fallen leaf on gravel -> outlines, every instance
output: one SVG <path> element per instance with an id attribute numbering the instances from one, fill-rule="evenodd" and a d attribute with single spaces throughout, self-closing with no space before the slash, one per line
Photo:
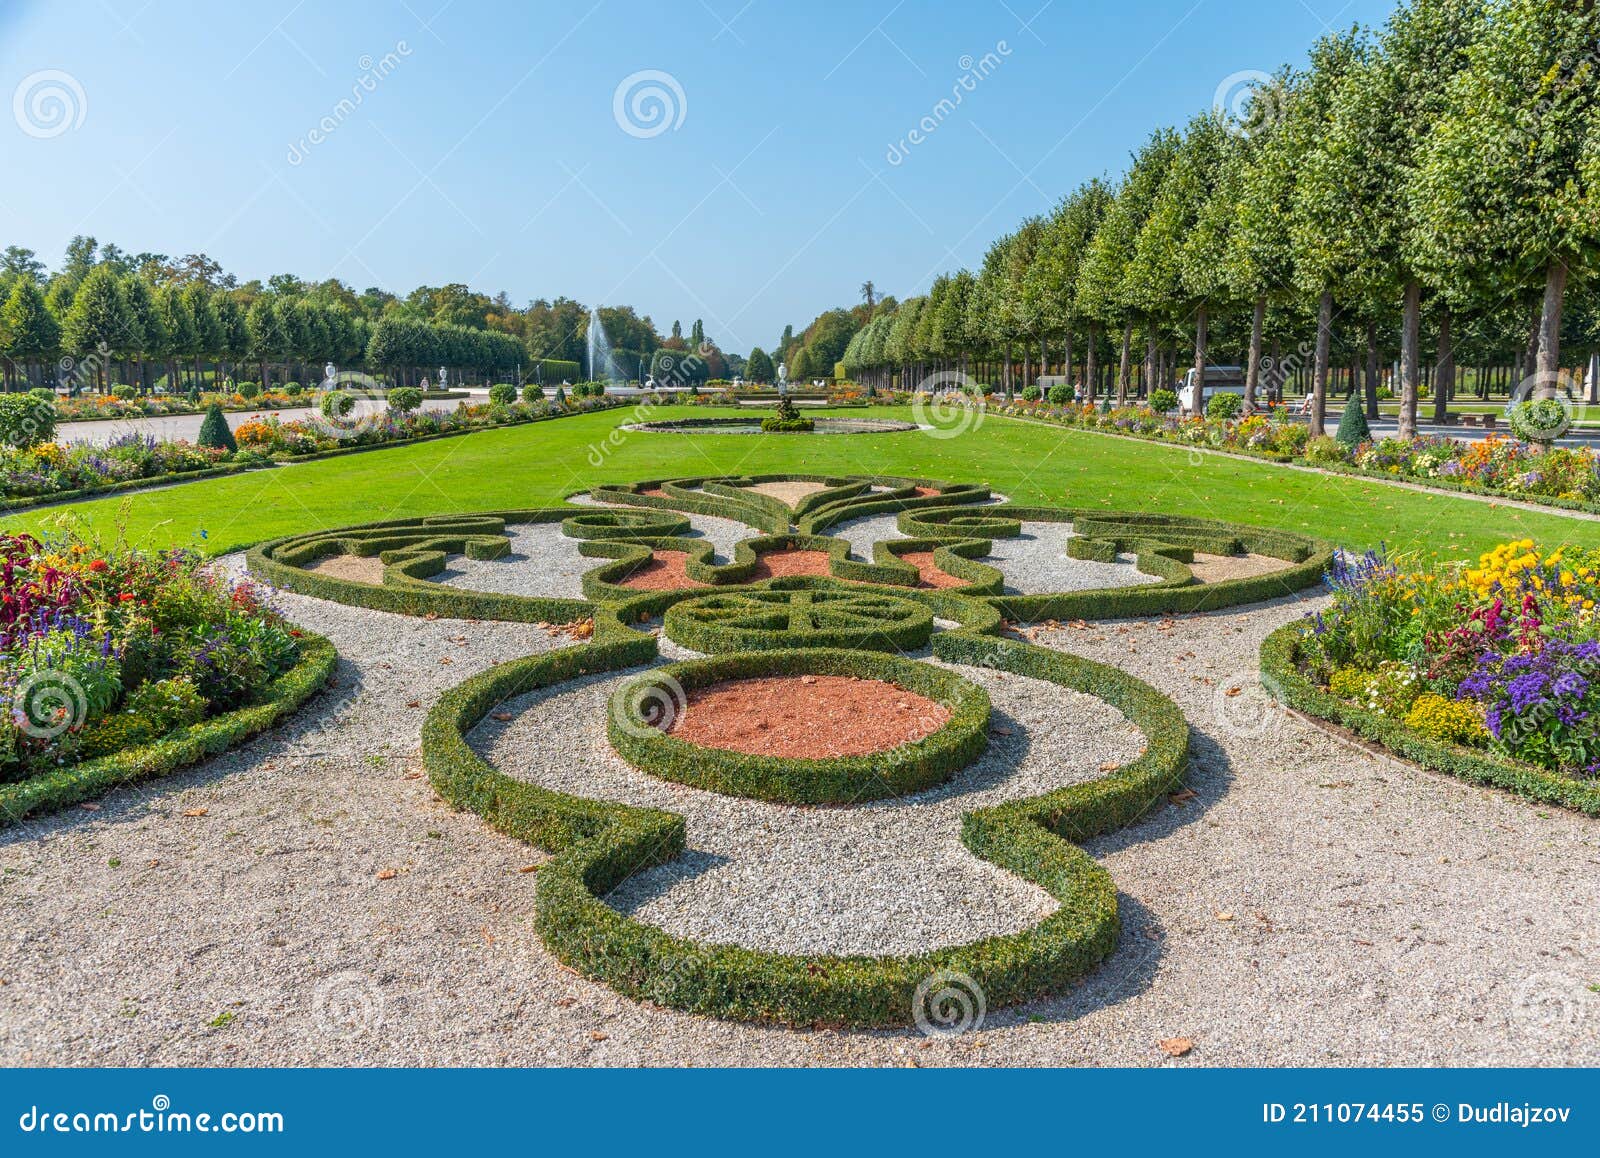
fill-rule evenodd
<path id="1" fill-rule="evenodd" d="M 498 721 L 509 721 L 515 718 L 513 713 L 509 712 L 497 712 L 493 714 L 493 718 Z"/>
<path id="2" fill-rule="evenodd" d="M 1193 789 L 1185 788 L 1177 792 L 1169 795 L 1169 799 L 1175 803 L 1181 803 L 1196 798 L 1197 794 Z"/>
<path id="3" fill-rule="evenodd" d="M 378 872 L 375 877 L 379 880 L 388 880 L 393 879 L 398 875 L 396 870 L 392 869 L 385 869 Z"/>
<path id="4" fill-rule="evenodd" d="M 1162 1039 L 1157 1043 L 1160 1048 L 1171 1057 L 1178 1058 L 1185 1056 L 1193 1049 L 1193 1043 L 1191 1039 L 1179 1037 L 1178 1038 Z"/>
<path id="5" fill-rule="evenodd" d="M 494 936 L 487 926 L 482 928 L 481 932 L 487 944 L 491 945 L 491 946 L 495 944 L 495 938 Z"/>
<path id="6" fill-rule="evenodd" d="M 423 618 L 429 621 L 436 620 L 438 617 L 437 613 L 429 612 L 424 615 Z"/>
<path id="7" fill-rule="evenodd" d="M 409 708 L 416 708 L 420 707 L 420 700 L 412 700 L 407 702 L 406 706 Z"/>
<path id="8" fill-rule="evenodd" d="M 1361 946 L 1369 947 L 1373 946 L 1373 942 L 1369 940 L 1364 940 L 1358 939 L 1353 941 L 1354 944 Z"/>
<path id="9" fill-rule="evenodd" d="M 591 1031 L 589 1037 L 591 1041 L 598 1042 L 608 1040 L 609 1035 L 601 1031 Z"/>
<path id="10" fill-rule="evenodd" d="M 1099 770 L 1103 772 L 1109 772 L 1114 771 L 1121 766 L 1115 761 L 1107 761 L 1100 764 Z"/>
<path id="11" fill-rule="evenodd" d="M 208 813 L 208 808 L 204 806 L 191 808 L 184 811 L 183 816 L 192 818 L 205 817 Z"/>
<path id="12" fill-rule="evenodd" d="M 559 1007 L 564 1008 L 568 1008 L 575 1005 L 577 998 L 569 996 L 560 999 L 554 1003 Z"/>
<path id="13" fill-rule="evenodd" d="M 449 665 L 453 663 L 453 659 L 447 656 L 441 658 L 438 662 L 442 665 Z"/>
<path id="14" fill-rule="evenodd" d="M 421 778 L 422 774 L 421 772 L 411 772 L 402 778 L 406 780 L 415 780 Z"/>
<path id="15" fill-rule="evenodd" d="M 1234 913 L 1219 911 L 1214 913 L 1216 920 L 1225 922 L 1234 920 Z"/>
<path id="16" fill-rule="evenodd" d="M 1244 687 L 1236 685 L 1228 688 L 1224 694 L 1228 697 L 1235 697 L 1241 694 Z"/>
<path id="17" fill-rule="evenodd" d="M 538 864 L 531 864 L 520 867 L 517 871 L 523 874 L 538 872 L 541 866 Z"/>
<path id="18" fill-rule="evenodd" d="M 1013 734 L 1013 729 L 1008 726 L 998 725 L 991 729 L 995 734 L 1004 735 L 1009 735 Z"/>
<path id="19" fill-rule="evenodd" d="M 101 806 L 97 804 L 85 802 L 86 803 L 80 803 L 78 807 L 82 810 L 89 811 L 101 811 Z"/>

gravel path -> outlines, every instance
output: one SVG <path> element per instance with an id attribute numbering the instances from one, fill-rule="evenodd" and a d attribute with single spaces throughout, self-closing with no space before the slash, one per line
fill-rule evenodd
<path id="1" fill-rule="evenodd" d="M 509 774 L 572 794 L 669 809 L 687 817 L 690 853 L 678 861 L 629 879 L 610 899 L 616 907 L 676 934 L 782 952 L 906 954 L 1027 928 L 1056 908 L 1047 893 L 972 856 L 958 841 L 962 812 L 1102 775 L 1101 763 L 1131 759 L 1143 746 L 1142 736 L 1102 702 L 1032 679 L 961 666 L 957 671 L 988 689 L 995 708 L 989 752 L 941 788 L 911 797 L 846 808 L 800 808 L 724 796 L 666 782 L 632 768 L 611 752 L 606 736 L 609 695 L 626 676 L 603 676 L 520 698 L 504 707 L 516 717 L 510 722 L 486 721 L 470 737 L 476 749 Z"/>
<path id="2" fill-rule="evenodd" d="M 422 716 L 442 690 L 491 662 L 557 643 L 532 626 L 417 620 L 284 595 L 284 608 L 341 647 L 340 683 L 289 727 L 181 775 L 106 796 L 97 812 L 76 809 L 0 833 L 0 1061 L 6 1064 L 1065 1065 L 1600 1063 L 1600 946 L 1600 823 L 1350 751 L 1320 731 L 1270 711 L 1248 689 L 1259 639 L 1307 603 L 1041 634 L 1040 641 L 1119 663 L 1175 695 L 1196 728 L 1195 799 L 1162 807 L 1132 829 L 1092 843 L 1122 891 L 1123 942 L 1107 963 L 1062 997 L 990 1013 L 983 1031 L 935 1041 L 914 1032 L 795 1031 L 731 1024 L 638 1005 L 559 966 L 533 932 L 533 851 L 436 801 L 414 758 Z M 657 895 L 632 898 L 647 912 L 701 885 L 661 881 Z M 1194 1052 L 1174 1063 L 1155 1043 L 1179 1035 L 1194 1039 Z"/>
<path id="3" fill-rule="evenodd" d="M 993 540 L 990 554 L 979 559 L 1002 570 L 1006 580 L 1004 591 L 1011 594 L 1036 594 L 1140 585 L 1158 582 L 1160 578 L 1138 571 L 1131 555 L 1119 555 L 1117 564 L 1068 558 L 1064 542 L 1075 534 L 1068 524 L 1040 521 L 1023 521 L 1019 537 Z"/>

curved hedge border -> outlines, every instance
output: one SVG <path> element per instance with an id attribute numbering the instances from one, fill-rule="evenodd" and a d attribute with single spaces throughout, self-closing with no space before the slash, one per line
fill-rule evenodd
<path id="1" fill-rule="evenodd" d="M 743 590 L 708 595 L 703 592 L 675 604 L 664 613 L 663 631 L 673 642 L 699 652 L 762 651 L 795 648 L 864 648 L 877 651 L 906 651 L 926 646 L 933 630 L 933 613 L 925 604 L 872 591 L 792 588 Z"/>
<path id="2" fill-rule="evenodd" d="M 587 540 L 633 540 L 647 538 L 685 535 L 692 528 L 688 517 L 668 512 L 646 512 L 598 510 L 572 515 L 562 520 L 562 532 L 569 537 Z"/>
<path id="3" fill-rule="evenodd" d="M 721 1017 L 801 1025 L 892 1026 L 910 1023 L 918 984 L 942 969 L 966 973 L 981 986 L 991 1008 L 1060 991 L 1114 950 L 1120 931 L 1115 888 L 1107 871 L 1073 843 L 1123 827 L 1137 819 L 1179 782 L 1187 761 L 1189 728 L 1178 706 L 1149 685 L 1116 668 L 989 634 L 1000 626 L 996 612 L 976 600 L 934 592 L 916 593 L 936 614 L 963 626 L 934 636 L 934 653 L 942 659 L 1028 675 L 1103 699 L 1141 729 L 1148 743 L 1141 756 L 1099 779 L 972 812 L 963 821 L 962 841 L 976 855 L 1051 892 L 1061 908 L 1030 929 L 910 956 L 789 955 L 690 941 L 628 917 L 600 899 L 631 875 L 673 859 L 685 849 L 685 823 L 674 813 L 570 796 L 515 779 L 492 767 L 468 746 L 465 734 L 505 700 L 587 674 L 619 670 L 654 658 L 656 641 L 622 626 L 642 615 L 657 615 L 692 592 L 663 592 L 599 609 L 594 642 L 500 664 L 445 693 L 424 723 L 422 755 L 433 785 L 448 802 L 480 813 L 493 827 L 554 854 L 537 876 L 535 900 L 537 931 L 562 962 L 634 999 Z"/>
<path id="4" fill-rule="evenodd" d="M 1296 621 L 1272 632 L 1261 645 L 1260 658 L 1263 685 L 1280 701 L 1309 716 L 1344 727 L 1421 766 L 1475 783 L 1503 789 L 1531 799 L 1561 806 L 1593 816 L 1600 815 L 1600 781 L 1573 779 L 1540 767 L 1487 752 L 1433 740 L 1418 733 L 1399 720 L 1383 716 L 1342 699 L 1321 688 L 1301 671 L 1299 646 L 1307 628 Z"/>
<path id="5" fill-rule="evenodd" d="M 985 690 L 953 672 L 924 663 L 864 651 L 812 648 L 736 653 L 655 668 L 622 685 L 612 698 L 607 731 L 614 750 L 632 765 L 664 779 L 723 794 L 797 805 L 849 804 L 920 792 L 944 783 L 985 751 L 991 703 Z M 723 681 L 799 675 L 837 675 L 884 681 L 941 703 L 952 715 L 937 731 L 915 741 L 869 755 L 825 758 L 790 758 L 755 755 L 686 742 L 652 725 L 640 708 L 666 699 L 680 710 L 679 695 Z"/>
<path id="6" fill-rule="evenodd" d="M 318 635 L 304 631 L 299 638 L 299 658 L 293 668 L 274 679 L 261 701 L 183 728 L 152 743 L 56 769 L 13 784 L 0 785 L 0 827 L 14 824 L 33 814 L 60 809 L 104 793 L 117 786 L 167 774 L 221 752 L 273 726 L 302 705 L 327 683 L 338 657 L 331 642 Z"/>

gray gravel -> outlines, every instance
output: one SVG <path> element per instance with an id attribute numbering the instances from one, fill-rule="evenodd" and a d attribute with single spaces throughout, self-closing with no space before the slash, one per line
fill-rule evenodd
<path id="1" fill-rule="evenodd" d="M 988 688 L 995 708 L 989 752 L 941 788 L 918 795 L 854 807 L 800 808 L 729 797 L 672 784 L 635 770 L 612 753 L 606 735 L 609 696 L 626 676 L 598 677 L 522 698 L 504 706 L 516 719 L 484 722 L 470 739 L 492 763 L 513 775 L 562 792 L 674 810 L 688 818 L 690 855 L 627 881 L 610 900 L 618 908 L 679 935 L 782 952 L 884 954 L 917 952 L 1029 927 L 1055 909 L 1055 902 L 1043 891 L 972 856 L 958 840 L 962 812 L 1099 776 L 1102 763 L 1132 759 L 1144 741 L 1119 713 L 1098 701 L 1033 679 L 962 666 L 960 673 Z"/>
<path id="2" fill-rule="evenodd" d="M 1035 594 L 1143 585 L 1160 581 L 1158 577 L 1138 571 L 1132 555 L 1119 555 L 1116 564 L 1074 559 L 1066 555 L 1065 541 L 1074 535 L 1069 524 L 1040 521 L 1024 521 L 1021 525 L 1022 534 L 1018 537 L 993 540 L 990 554 L 979 560 L 1000 568 L 1006 577 L 1005 592 L 1012 594 Z"/>
<path id="3" fill-rule="evenodd" d="M 1299 602 L 1177 620 L 1109 624 L 1040 635 L 1040 641 L 1124 665 L 1177 697 L 1196 728 L 1195 799 L 1160 807 L 1141 823 L 1090 845 L 1120 887 L 1124 936 L 1109 962 L 1061 997 L 990 1013 L 982 1031 L 937 1041 L 915 1033 L 812 1032 L 739 1025 L 638 1005 L 559 966 L 533 932 L 534 851 L 437 802 L 415 761 L 420 721 L 440 691 L 486 664 L 556 643 L 529 625 L 421 621 L 282 595 L 290 614 L 339 644 L 341 684 L 288 727 L 191 771 L 1 833 L 0 1062 L 7 1064 L 901 1065 L 905 1064 L 1600 1064 L 1600 928 L 1600 822 L 1350 751 L 1318 730 L 1266 710 L 1248 686 L 1260 638 L 1307 606 Z M 1195 1050 L 1175 1063 L 1155 1043 L 1189 1036 Z M 576 747 L 593 721 L 574 720 L 555 755 Z"/>

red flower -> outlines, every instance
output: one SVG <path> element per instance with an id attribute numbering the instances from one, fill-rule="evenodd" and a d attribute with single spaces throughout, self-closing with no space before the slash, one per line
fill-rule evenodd
<path id="1" fill-rule="evenodd" d="M 118 596 L 119 601 L 124 602 L 131 601 L 135 599 L 134 593 L 128 592 L 121 592 Z"/>
<path id="2" fill-rule="evenodd" d="M 100 573 L 106 571 L 109 565 L 104 559 L 96 559 L 89 564 L 89 571 L 96 573 Z"/>

